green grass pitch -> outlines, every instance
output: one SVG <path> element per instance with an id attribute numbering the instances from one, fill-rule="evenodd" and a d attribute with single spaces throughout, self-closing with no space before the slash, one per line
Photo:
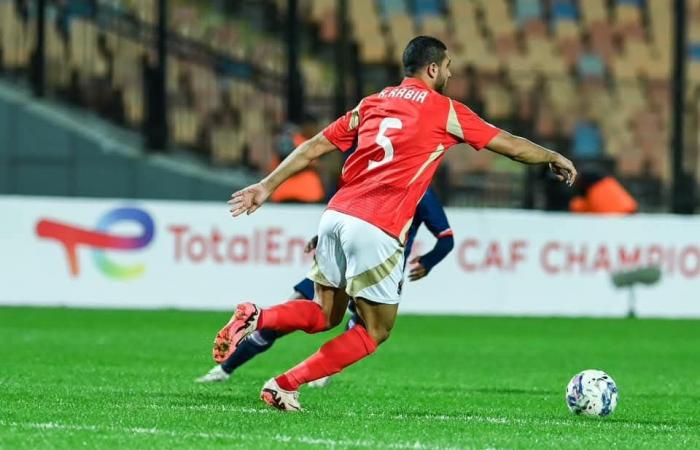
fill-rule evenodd
<path id="1" fill-rule="evenodd" d="M 168 448 L 315 449 L 598 448 L 700 448 L 700 321 L 503 318 L 401 316 L 389 341 L 376 354 L 340 374 L 326 390 L 301 390 L 302 413 L 283 413 L 269 409 L 257 398 L 262 382 L 292 366 L 312 352 L 335 331 L 315 336 L 297 334 L 278 341 L 275 347 L 235 373 L 227 384 L 195 385 L 192 380 L 211 368 L 210 344 L 216 331 L 229 317 L 224 313 L 173 311 L 121 311 L 53 309 L 0 308 L 0 448 Z M 564 403 L 564 389 L 571 376 L 586 368 L 600 368 L 609 372 L 621 390 L 616 414 L 603 420 L 570 415 Z"/>

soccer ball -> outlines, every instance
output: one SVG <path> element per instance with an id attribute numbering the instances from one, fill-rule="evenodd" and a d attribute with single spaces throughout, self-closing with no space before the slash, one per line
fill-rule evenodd
<path id="1" fill-rule="evenodd" d="M 614 381 L 609 375 L 602 371 L 598 370 L 584 370 L 572 378 L 567 387 L 566 394 L 566 401 L 569 409 L 572 413 L 593 416 L 606 416 L 612 413 L 615 409 L 617 405 L 618 390 Z"/>

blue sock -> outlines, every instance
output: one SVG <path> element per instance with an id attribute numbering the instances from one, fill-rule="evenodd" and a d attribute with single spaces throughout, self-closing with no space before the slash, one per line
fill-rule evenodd
<path id="1" fill-rule="evenodd" d="M 357 312 L 353 312 L 353 313 L 347 324 L 346 329 L 347 330 L 351 329 L 352 328 L 357 324 L 359 324 L 364 325 L 362 320 Z"/>
<path id="2" fill-rule="evenodd" d="M 260 330 L 253 333 L 241 342 L 235 352 L 226 360 L 221 365 L 222 369 L 229 374 L 242 365 L 257 355 L 266 351 L 271 347 L 280 334 L 272 330 Z"/>

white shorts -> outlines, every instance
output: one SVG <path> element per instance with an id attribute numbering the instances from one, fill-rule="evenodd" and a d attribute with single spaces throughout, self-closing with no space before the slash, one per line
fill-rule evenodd
<path id="1" fill-rule="evenodd" d="M 399 240 L 389 235 L 376 226 L 355 217 L 332 210 L 326 210 L 323 214 L 319 225 L 318 238 L 313 267 L 308 277 L 315 282 L 325 286 L 345 289 L 348 295 L 353 298 L 360 297 L 374 302 L 386 304 L 395 304 L 400 301 L 403 279 L 404 249 Z"/>

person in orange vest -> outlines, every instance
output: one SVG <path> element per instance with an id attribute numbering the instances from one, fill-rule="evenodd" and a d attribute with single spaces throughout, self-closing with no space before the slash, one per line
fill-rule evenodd
<path id="1" fill-rule="evenodd" d="M 595 170 L 585 170 L 580 173 L 577 184 L 584 195 L 575 196 L 570 202 L 569 208 L 571 212 L 576 213 L 607 214 L 631 214 L 637 212 L 638 208 L 638 204 L 628 191 L 611 175 L 605 175 Z"/>
<path id="2" fill-rule="evenodd" d="M 318 165 L 318 161 L 314 161 L 308 168 L 298 173 L 287 180 L 272 194 L 271 199 L 273 202 L 306 203 L 316 203 L 323 202 L 327 196 L 320 176 L 317 171 Z M 284 130 L 279 142 L 277 152 L 277 158 L 273 166 L 273 170 L 289 152 L 289 148 L 294 149 L 316 134 L 316 124 L 310 120 L 306 120 L 299 130 L 295 127 L 290 127 Z"/>

